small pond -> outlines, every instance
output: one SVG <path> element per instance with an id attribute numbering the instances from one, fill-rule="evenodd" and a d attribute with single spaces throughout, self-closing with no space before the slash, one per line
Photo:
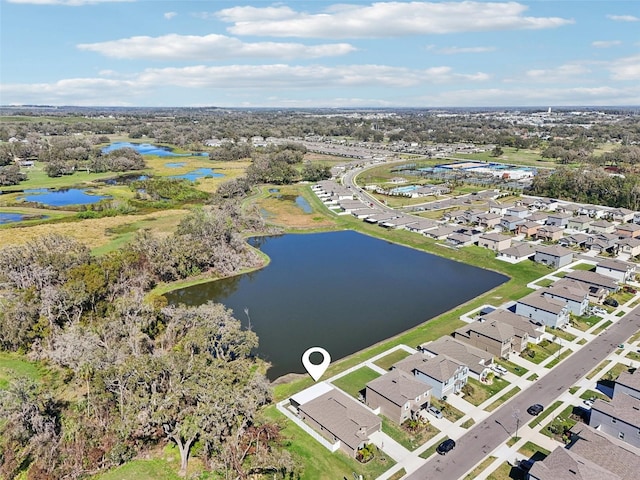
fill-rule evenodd
<path id="1" fill-rule="evenodd" d="M 508 278 L 500 274 L 393 244 L 351 231 L 311 234 L 291 234 L 251 239 L 253 243 L 272 259 L 268 266 L 255 272 L 174 291 L 166 295 L 170 303 L 196 305 L 212 301 L 222 303 L 233 310 L 235 317 L 247 325 L 249 320 L 260 341 L 257 353 L 273 364 L 267 374 L 270 380 L 291 372 L 303 373 L 301 358 L 303 352 L 314 345 L 328 349 L 334 361 L 413 327 L 485 292 L 505 282 Z"/>
<path id="2" fill-rule="evenodd" d="M 312 208 L 308 202 L 305 198 L 301 196 L 297 196 L 295 200 L 296 204 L 302 209 L 304 213 L 312 213 Z"/>
<path id="3" fill-rule="evenodd" d="M 223 177 L 224 175 L 220 173 L 214 172 L 214 170 L 210 168 L 200 168 L 182 175 L 176 175 L 170 176 L 170 178 L 185 179 L 194 182 L 200 178 L 217 177 Z"/>
<path id="4" fill-rule="evenodd" d="M 0 212 L 0 224 L 4 224 L 9 223 L 18 222 L 22 221 L 25 215 L 21 214 L 15 213 Z"/>
<path id="5" fill-rule="evenodd" d="M 168 162 L 170 163 L 165 163 L 164 166 L 170 168 L 177 168 L 184 167 L 186 164 L 186 162 Z"/>
<path id="6" fill-rule="evenodd" d="M 142 155 L 152 155 L 164 157 L 175 157 L 198 156 L 208 156 L 208 153 L 204 152 L 196 152 L 180 154 L 173 152 L 171 148 L 167 147 L 159 146 L 147 143 L 116 142 L 115 142 L 100 150 L 104 153 L 108 153 L 115 150 L 125 148 L 131 148 L 133 149 Z"/>
<path id="7" fill-rule="evenodd" d="M 88 194 L 89 189 L 69 189 L 53 191 L 44 188 L 42 189 L 36 189 L 24 190 L 24 197 L 19 197 L 18 200 L 22 200 L 30 202 L 34 202 L 45 205 L 58 207 L 72 205 L 83 205 L 96 203 L 103 200 L 111 197 Z"/>

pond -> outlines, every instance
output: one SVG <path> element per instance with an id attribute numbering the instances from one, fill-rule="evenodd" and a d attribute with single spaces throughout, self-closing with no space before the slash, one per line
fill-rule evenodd
<path id="1" fill-rule="evenodd" d="M 30 202 L 34 202 L 45 205 L 58 207 L 72 205 L 83 205 L 96 203 L 103 200 L 111 197 L 88 194 L 89 189 L 67 189 L 52 191 L 46 188 L 34 189 L 24 190 L 24 196 L 17 199 Z"/>
<path id="2" fill-rule="evenodd" d="M 253 243 L 271 258 L 270 264 L 263 269 L 248 274 L 190 287 L 167 294 L 168 302 L 196 305 L 211 301 L 223 303 L 234 311 L 234 316 L 247 326 L 249 322 L 261 341 L 257 353 L 272 365 L 267 374 L 270 380 L 291 372 L 304 373 L 300 358 L 308 347 L 320 346 L 328 350 L 334 361 L 413 327 L 483 293 L 507 280 L 503 275 L 414 250 L 351 231 L 310 234 L 291 234 L 251 239 Z"/>
<path id="3" fill-rule="evenodd" d="M 176 175 L 170 176 L 170 178 L 185 179 L 194 182 L 198 179 L 203 178 L 223 177 L 223 174 L 214 172 L 214 170 L 210 168 L 200 168 L 182 175 Z"/>
<path id="4" fill-rule="evenodd" d="M 0 212 L 0 224 L 3 224 L 17 222 L 23 221 L 22 220 L 24 216 L 23 214 L 14 213 Z"/>
<path id="5" fill-rule="evenodd" d="M 301 196 L 297 196 L 295 200 L 296 204 L 302 209 L 304 213 L 312 213 L 313 209 L 305 198 Z"/>
<path id="6" fill-rule="evenodd" d="M 174 157 L 197 156 L 208 156 L 208 153 L 204 152 L 196 152 L 180 154 L 176 153 L 169 147 L 159 146 L 147 143 L 116 142 L 115 142 L 101 149 L 102 153 L 109 153 L 115 150 L 125 148 L 131 148 L 142 155 L 152 155 L 164 157 Z"/>

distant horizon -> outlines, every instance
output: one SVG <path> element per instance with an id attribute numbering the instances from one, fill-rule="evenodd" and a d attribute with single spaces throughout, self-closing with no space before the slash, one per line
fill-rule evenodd
<path id="1" fill-rule="evenodd" d="M 521 108 L 543 106 L 617 106 L 640 105 L 640 13 L 637 0 L 515 0 L 313 0 L 243 0 L 0 0 L 2 10 L 0 104 L 179 108 L 215 106 L 219 108 L 357 108 L 487 108 L 488 104 Z"/>

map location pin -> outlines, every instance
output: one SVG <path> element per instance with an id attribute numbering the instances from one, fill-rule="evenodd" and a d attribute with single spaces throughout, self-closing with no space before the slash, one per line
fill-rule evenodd
<path id="1" fill-rule="evenodd" d="M 316 381 L 324 374 L 328 367 L 331 361 L 330 354 L 324 349 L 320 347 L 312 347 L 306 350 L 302 356 L 302 361 L 303 365 L 311 377 Z M 315 364 L 311 362 L 310 357 L 312 353 L 320 353 L 323 357 L 323 361 L 319 364 Z"/>

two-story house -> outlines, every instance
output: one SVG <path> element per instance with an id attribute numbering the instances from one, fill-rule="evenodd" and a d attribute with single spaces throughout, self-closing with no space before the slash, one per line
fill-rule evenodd
<path id="1" fill-rule="evenodd" d="M 500 251 L 510 247 L 511 245 L 512 237 L 505 235 L 497 233 L 488 233 L 478 236 L 478 246 L 482 247 L 487 248 L 494 251 Z"/>
<path id="2" fill-rule="evenodd" d="M 457 361 L 446 356 L 440 355 L 433 357 L 417 352 L 409 357 L 396 363 L 392 368 L 402 370 L 413 375 L 419 380 L 426 384 L 431 386 L 431 396 L 439 399 L 452 394 L 458 393 L 467 382 L 469 370 L 467 366 Z"/>
<path id="3" fill-rule="evenodd" d="M 535 323 L 545 325 L 552 328 L 561 328 L 569 322 L 569 309 L 565 302 L 545 296 L 542 292 L 536 291 L 522 298 L 517 301 L 515 313 L 529 319 Z"/>
<path id="4" fill-rule="evenodd" d="M 515 333 L 512 326 L 495 321 L 482 319 L 468 324 L 455 330 L 453 334 L 454 339 L 467 343 L 475 347 L 490 353 L 497 357 L 504 358 L 508 358 L 510 353 L 514 350 L 513 347 Z"/>
<path id="5" fill-rule="evenodd" d="M 556 268 L 560 268 L 567 265 L 573 261 L 573 251 L 557 245 L 553 245 L 551 246 L 536 246 L 535 251 L 534 262 L 541 263 Z"/>
<path id="6" fill-rule="evenodd" d="M 490 371 L 494 361 L 494 356 L 490 353 L 463 342 L 457 340 L 450 336 L 444 336 L 434 341 L 422 344 L 417 348 L 421 352 L 431 356 L 443 355 L 452 359 L 469 367 L 469 376 L 477 380 L 483 380 Z"/>
<path id="7" fill-rule="evenodd" d="M 625 283 L 634 278 L 636 273 L 636 264 L 616 259 L 606 259 L 598 262 L 595 272 L 611 278 L 621 283 Z"/>
<path id="8" fill-rule="evenodd" d="M 366 405 L 375 410 L 379 408 L 381 413 L 396 423 L 401 425 L 405 420 L 418 418 L 419 413 L 429 406 L 430 393 L 431 387 L 418 379 L 413 375 L 400 369 L 395 369 L 367 383 L 365 397 Z"/>
<path id="9" fill-rule="evenodd" d="M 566 278 L 562 278 L 546 288 L 539 290 L 544 296 L 564 302 L 567 306 L 570 312 L 576 315 L 581 316 L 585 313 L 589 305 L 589 288 L 582 283 Z"/>

